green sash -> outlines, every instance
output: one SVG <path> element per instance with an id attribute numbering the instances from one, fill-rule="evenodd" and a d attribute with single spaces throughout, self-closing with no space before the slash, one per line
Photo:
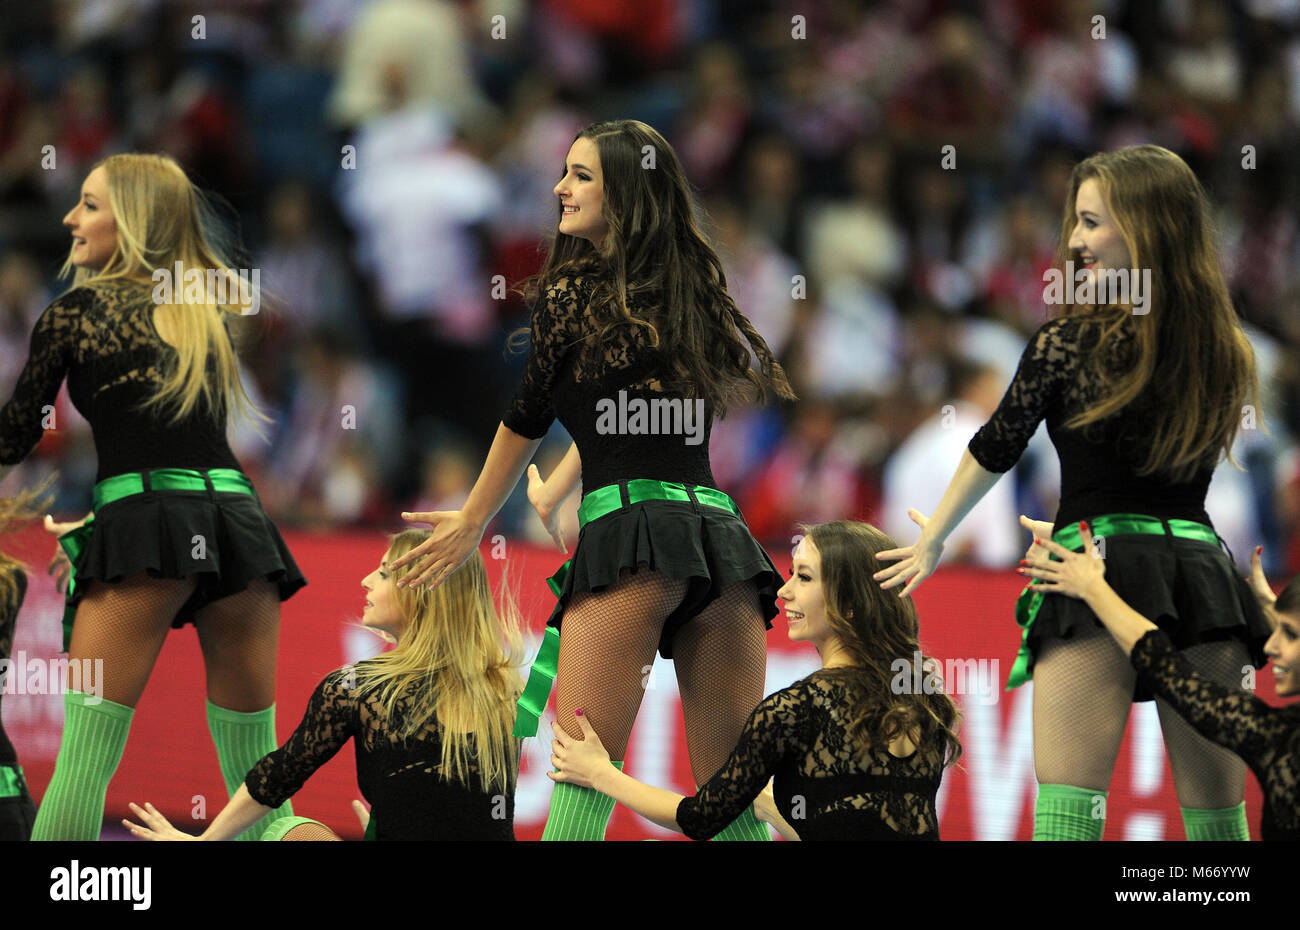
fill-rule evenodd
<path id="1" fill-rule="evenodd" d="M 20 797 L 24 794 L 25 783 L 21 767 L 15 764 L 0 765 L 0 798 Z"/>
<path id="2" fill-rule="evenodd" d="M 94 520 L 93 513 L 82 525 L 59 537 L 58 541 L 68 558 L 71 566 L 68 578 L 63 621 L 63 651 L 68 651 L 76 608 L 72 598 L 76 589 L 75 566 L 92 539 Z M 107 478 L 95 485 L 93 492 L 93 512 L 97 513 L 104 506 L 145 492 L 145 472 L 133 472 Z M 209 487 L 202 471 L 176 468 L 161 468 L 148 471 L 150 490 L 187 491 L 205 491 Z M 214 468 L 207 471 L 213 492 L 238 493 L 256 496 L 251 481 L 238 470 L 227 468 Z"/>
<path id="3" fill-rule="evenodd" d="M 548 626 L 536 658 L 531 668 L 526 686 L 518 701 L 514 738 L 535 737 L 540 716 L 545 709 L 557 670 L 560 633 L 556 627 Z M 647 479 L 634 479 L 627 482 L 628 506 L 648 500 L 692 501 L 692 493 L 699 504 L 726 510 L 740 517 L 740 510 L 728 495 L 715 489 L 697 486 L 688 489 L 684 484 Z M 620 484 L 612 484 L 594 490 L 586 495 L 579 509 L 579 528 L 592 521 L 624 509 Z M 568 560 L 546 582 L 558 600 L 573 560 Z"/>
<path id="4" fill-rule="evenodd" d="M 1097 516 L 1088 521 L 1094 537 L 1141 534 L 1165 535 L 1165 521 L 1172 536 L 1206 542 L 1218 546 L 1219 540 L 1213 529 L 1195 521 L 1176 519 L 1166 521 L 1140 514 L 1121 513 Z M 1031 666 L 1033 655 L 1028 643 L 1030 630 L 1036 619 L 1046 593 L 1033 590 L 1042 580 L 1034 579 L 1024 589 L 1015 604 L 1016 623 L 1022 628 L 1022 641 L 1008 679 L 1006 690 L 1013 690 L 1032 678 Z M 1078 523 L 1072 523 L 1053 533 L 1052 541 L 1072 551 L 1081 552 L 1083 548 Z M 1060 560 L 1054 555 L 1050 555 L 1051 560 Z"/>

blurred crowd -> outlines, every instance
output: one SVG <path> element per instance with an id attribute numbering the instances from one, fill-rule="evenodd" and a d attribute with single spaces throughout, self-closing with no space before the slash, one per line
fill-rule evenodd
<path id="1" fill-rule="evenodd" d="M 274 517 L 285 526 L 393 525 L 399 511 L 455 508 L 465 499 L 524 362 L 504 345 L 529 312 L 513 286 L 537 269 L 558 211 L 552 190 L 576 132 L 594 119 L 638 118 L 660 129 L 682 156 L 734 296 L 789 371 L 801 401 L 783 408 L 740 409 L 714 427 L 714 475 L 765 541 L 786 545 L 800 523 L 850 517 L 875 521 L 906 544 L 916 535 L 906 509 L 932 510 L 973 433 L 995 409 L 1029 335 L 1047 319 L 1042 274 L 1053 259 L 1072 165 L 1091 152 L 1147 141 L 1177 150 L 1205 183 L 1216 209 L 1225 274 L 1258 357 L 1265 407 L 1235 450 L 1244 470 L 1221 466 L 1207 507 L 1240 562 L 1261 542 L 1271 572 L 1300 571 L 1300 243 L 1296 212 L 1300 114 L 1300 3 L 1263 0 L 882 0 L 463 0 L 203 0 L 88 0 L 7 6 L 0 50 L 0 398 L 7 398 L 24 362 L 33 320 L 67 285 L 55 278 L 70 245 L 61 221 L 95 160 L 114 151 L 166 151 L 228 204 L 266 293 L 261 314 L 239 321 L 247 386 L 273 423 L 265 439 L 247 425 L 232 427 L 233 446 Z M 1021 463 L 948 543 L 951 557 L 991 566 L 1012 565 L 1027 542 L 1015 515 L 1051 519 L 1059 485 L 1055 455 L 1041 429 Z M 96 466 L 87 428 L 63 396 L 52 431 L 15 483 L 58 469 L 62 509 L 85 509 Z M 491 531 L 546 538 L 519 491 Z M 545 475 L 569 444 L 558 423 L 539 454 Z"/>

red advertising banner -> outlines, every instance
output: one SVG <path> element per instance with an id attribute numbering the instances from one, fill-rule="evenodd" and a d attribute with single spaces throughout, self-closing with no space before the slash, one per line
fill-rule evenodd
<path id="1" fill-rule="evenodd" d="M 1014 573 L 944 567 L 916 593 L 924 651 L 944 663 L 944 677 L 963 712 L 961 764 L 947 772 L 939 798 L 941 835 L 950 840 L 1010 840 L 1031 838 L 1035 784 L 1032 750 L 1032 683 L 1013 692 L 1003 690 L 1020 639 L 1011 608 L 1024 580 Z M 127 816 L 127 802 L 151 801 L 181 829 L 198 833 L 226 799 L 206 723 L 203 667 L 193 626 L 170 634 L 136 713 L 123 759 L 107 796 L 106 818 Z M 379 651 L 384 645 L 356 623 L 365 598 L 359 582 L 379 563 L 387 544 L 383 533 L 284 534 L 310 584 L 284 605 L 277 686 L 277 726 L 282 742 L 299 722 L 312 690 L 329 671 Z M 62 696 L 38 670 L 58 658 L 62 601 L 44 571 L 55 542 L 35 527 L 5 540 L 6 551 L 27 561 L 35 572 L 15 633 L 14 668 L 4 684 L 3 720 L 37 800 L 45 792 L 59 747 L 63 713 Z M 1109 792 L 1106 839 L 1183 839 L 1183 828 L 1153 702 L 1134 706 Z M 656 660 L 627 752 L 626 771 L 647 783 L 684 793 L 694 792 L 672 662 Z M 505 571 L 535 637 L 554 603 L 544 581 L 564 559 L 558 552 L 494 536 L 482 548 L 495 585 Z M 346 838 L 359 839 L 361 832 L 348 803 L 359 796 L 351 744 L 317 773 L 293 799 L 294 812 L 325 822 Z M 534 740 L 527 740 L 516 800 L 516 836 L 522 840 L 539 839 L 549 803 L 549 738 L 553 705 Z M 786 686 L 820 666 L 812 646 L 788 642 L 783 616 L 768 634 L 767 694 Z M 617 806 L 607 836 L 619 840 L 681 838 Z M 1257 830 L 1262 796 L 1252 775 L 1245 797 L 1252 831 Z M 1260 671 L 1256 692 L 1276 705 L 1270 670 Z M 772 553 L 782 571 L 790 569 L 790 552 Z"/>

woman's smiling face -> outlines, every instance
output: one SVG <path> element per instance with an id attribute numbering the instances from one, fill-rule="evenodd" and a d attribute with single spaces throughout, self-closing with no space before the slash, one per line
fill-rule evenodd
<path id="1" fill-rule="evenodd" d="M 562 205 L 558 230 L 562 233 L 588 240 L 598 248 L 608 231 L 608 224 L 603 215 L 603 181 L 598 148 L 592 140 L 578 137 L 569 150 L 563 176 L 553 190 Z"/>
<path id="2" fill-rule="evenodd" d="M 825 598 L 822 583 L 820 555 L 810 536 L 805 535 L 795 550 L 792 576 L 778 593 L 778 597 L 785 602 L 785 611 L 788 623 L 788 636 L 791 641 L 808 641 L 819 645 L 833 635 L 827 619 Z"/>
<path id="3" fill-rule="evenodd" d="M 106 264 L 116 248 L 116 224 L 110 203 L 106 171 L 102 165 L 93 170 L 87 177 L 83 185 L 79 202 L 62 220 L 73 236 L 71 260 L 76 267 L 99 271 Z"/>

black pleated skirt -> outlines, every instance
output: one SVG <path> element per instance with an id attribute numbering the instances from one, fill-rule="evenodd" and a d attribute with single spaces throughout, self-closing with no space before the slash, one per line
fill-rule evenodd
<path id="1" fill-rule="evenodd" d="M 93 579 L 111 583 L 144 571 L 154 578 L 196 578 L 196 589 L 172 622 L 175 629 L 194 621 L 194 614 L 210 603 L 245 590 L 250 583 L 261 578 L 276 584 L 282 602 L 308 583 L 279 533 L 254 495 L 224 492 L 151 490 L 107 504 L 96 513 L 91 538 L 75 564 L 77 587 L 71 602 L 78 603 Z"/>
<path id="2" fill-rule="evenodd" d="M 751 580 L 756 584 L 767 630 L 777 614 L 776 595 L 783 583 L 780 573 L 740 517 L 720 508 L 680 501 L 644 501 L 596 519 L 583 526 L 559 598 L 548 624 L 559 628 L 564 610 L 573 592 L 599 592 L 617 581 L 624 568 L 634 571 L 643 566 L 674 579 L 690 581 L 682 604 L 667 618 L 660 638 L 659 652 L 665 659 L 672 659 L 672 643 L 677 632 L 734 582 Z"/>
<path id="3" fill-rule="evenodd" d="M 1107 582 L 1129 606 L 1165 631 L 1179 650 L 1210 641 L 1236 641 L 1245 645 L 1255 668 L 1262 668 L 1266 660 L 1262 649 L 1272 631 L 1248 586 L 1223 548 L 1207 542 L 1162 535 L 1131 534 L 1106 536 L 1105 575 Z M 1036 655 L 1043 641 L 1050 638 L 1071 639 L 1085 624 L 1102 625 L 1083 601 L 1062 595 L 1046 595 L 1028 635 L 1028 644 Z M 1154 697 L 1138 682 L 1134 701 L 1148 701 Z"/>

